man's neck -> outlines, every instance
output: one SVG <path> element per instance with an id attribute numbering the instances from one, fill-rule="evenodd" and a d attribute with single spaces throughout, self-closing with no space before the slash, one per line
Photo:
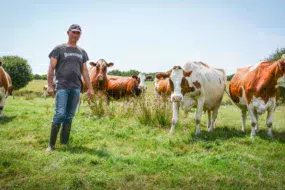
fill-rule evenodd
<path id="1" fill-rule="evenodd" d="M 76 43 L 74 43 L 68 42 L 67 44 L 72 47 L 77 47 Z"/>

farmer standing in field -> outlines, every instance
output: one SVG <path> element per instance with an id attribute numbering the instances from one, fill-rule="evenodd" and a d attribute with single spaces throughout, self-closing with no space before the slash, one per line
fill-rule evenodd
<path id="1" fill-rule="evenodd" d="M 57 46 L 52 51 L 49 55 L 50 63 L 47 76 L 48 82 L 48 92 L 53 98 L 55 95 L 55 114 L 52 121 L 50 139 L 49 145 L 46 151 L 52 151 L 54 148 L 59 130 L 62 124 L 60 136 L 60 144 L 68 144 L 71 127 L 72 120 L 75 114 L 76 108 L 78 104 L 82 87 L 81 74 L 88 88 L 88 97 L 91 99 L 94 94 L 90 80 L 86 63 L 88 60 L 88 56 L 86 52 L 81 48 L 76 45 L 81 35 L 82 31 L 80 26 L 76 24 L 72 24 L 69 28 L 67 32 L 68 36 L 68 43 Z"/>

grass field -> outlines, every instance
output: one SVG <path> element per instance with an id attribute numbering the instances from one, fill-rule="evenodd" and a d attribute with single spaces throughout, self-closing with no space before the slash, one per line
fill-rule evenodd
<path id="1" fill-rule="evenodd" d="M 260 117 L 260 130 L 255 139 L 250 139 L 249 117 L 247 121 L 247 129 L 245 133 L 241 132 L 241 117 L 238 108 L 231 104 L 226 96 L 220 109 L 214 132 L 210 133 L 206 132 L 206 114 L 202 118 L 202 135 L 195 137 L 195 129 L 194 112 L 189 113 L 187 117 L 181 111 L 179 122 L 172 136 L 168 135 L 170 126 L 142 124 L 139 119 L 138 104 L 132 104 L 128 107 L 124 107 L 123 103 L 111 102 L 112 114 L 107 114 L 100 118 L 91 115 L 89 107 L 85 104 L 74 118 L 69 146 L 56 145 L 56 150 L 51 154 L 46 154 L 44 149 L 48 146 L 51 120 L 54 113 L 54 101 L 51 97 L 46 100 L 37 96 L 41 94 L 44 81 L 32 81 L 27 87 L 19 92 L 15 92 L 15 97 L 8 98 L 3 112 L 4 116 L 0 121 L 0 189 L 139 189 L 285 189 L 285 106 L 280 106 L 276 109 L 273 130 L 274 139 L 270 139 L 266 137 L 265 115 Z M 148 95 L 150 99 L 153 91 L 152 84 L 149 82 Z M 36 93 L 27 93 L 29 90 Z"/>

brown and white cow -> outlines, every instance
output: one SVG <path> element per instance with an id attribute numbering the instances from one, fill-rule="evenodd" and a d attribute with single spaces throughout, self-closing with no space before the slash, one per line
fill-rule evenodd
<path id="1" fill-rule="evenodd" d="M 0 59 L 0 117 L 2 117 L 2 114 L 6 98 L 9 96 L 7 95 L 12 95 L 12 82 L 11 78 L 8 73 L 6 73 L 2 66 L 2 63 Z"/>
<path id="2" fill-rule="evenodd" d="M 114 79 L 123 78 L 131 80 L 136 79 L 138 82 L 138 88 L 140 89 L 142 93 L 145 93 L 147 89 L 147 87 L 145 83 L 146 80 L 152 80 L 152 76 L 146 76 L 145 73 L 139 73 L 139 75 L 138 76 L 134 75 L 130 77 L 124 76 L 118 76 L 108 75 L 108 79 L 112 79 L 112 80 Z"/>
<path id="3" fill-rule="evenodd" d="M 156 98 L 161 97 L 164 99 L 170 98 L 171 92 L 169 78 L 168 76 L 170 71 L 169 71 L 166 73 L 162 72 L 156 73 L 154 81 L 154 94 Z"/>
<path id="4" fill-rule="evenodd" d="M 271 138 L 272 134 L 272 130 L 273 116 L 278 96 L 277 95 L 277 86 L 285 86 L 285 75 L 284 77 L 285 69 L 285 53 L 280 60 L 273 62 L 262 62 L 254 67 L 247 67 L 238 69 L 231 81 L 229 87 L 230 96 L 233 101 L 241 110 L 242 120 L 242 130 L 245 131 L 246 119 L 246 114 L 248 110 L 250 116 L 251 122 L 251 135 L 252 137 L 256 136 L 256 130 L 258 130 L 258 116 L 266 112 L 267 110 L 267 117 L 266 124 L 268 128 L 268 134 Z"/>
<path id="5" fill-rule="evenodd" d="M 215 121 L 216 119 L 226 85 L 226 77 L 225 72 L 221 69 L 216 69 L 210 67 L 204 63 L 200 62 L 189 62 L 180 67 L 173 68 L 170 73 L 169 71 L 167 74 L 169 78 L 171 91 L 171 100 L 173 103 L 173 111 L 172 124 L 170 134 L 174 133 L 174 129 L 178 119 L 179 105 L 185 111 L 189 111 L 193 106 L 197 107 L 195 118 L 196 126 L 196 135 L 201 133 L 200 127 L 200 123 L 203 110 L 208 112 L 208 131 L 210 132 L 213 130 Z M 186 76 L 185 73 L 189 73 Z"/>
<path id="6" fill-rule="evenodd" d="M 43 94 L 45 101 L 48 94 L 48 85 L 44 85 L 43 90 L 44 91 Z"/>
<path id="7" fill-rule="evenodd" d="M 92 62 L 90 62 L 91 68 L 89 68 L 89 73 L 90 81 L 91 83 L 95 94 L 99 94 L 105 96 L 106 98 L 108 97 L 108 93 L 107 92 L 109 80 L 107 76 L 107 68 L 110 67 L 111 67 L 115 64 L 111 62 L 109 63 L 108 63 L 103 59 L 99 59 L 96 63 Z M 88 90 L 83 79 L 83 92 L 85 92 Z"/>

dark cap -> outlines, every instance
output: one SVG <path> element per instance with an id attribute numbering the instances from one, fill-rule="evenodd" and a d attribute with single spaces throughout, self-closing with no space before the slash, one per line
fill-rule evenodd
<path id="1" fill-rule="evenodd" d="M 82 33 L 81 28 L 80 26 L 76 24 L 72 24 L 69 28 L 68 32 L 69 31 L 76 31 Z"/>

